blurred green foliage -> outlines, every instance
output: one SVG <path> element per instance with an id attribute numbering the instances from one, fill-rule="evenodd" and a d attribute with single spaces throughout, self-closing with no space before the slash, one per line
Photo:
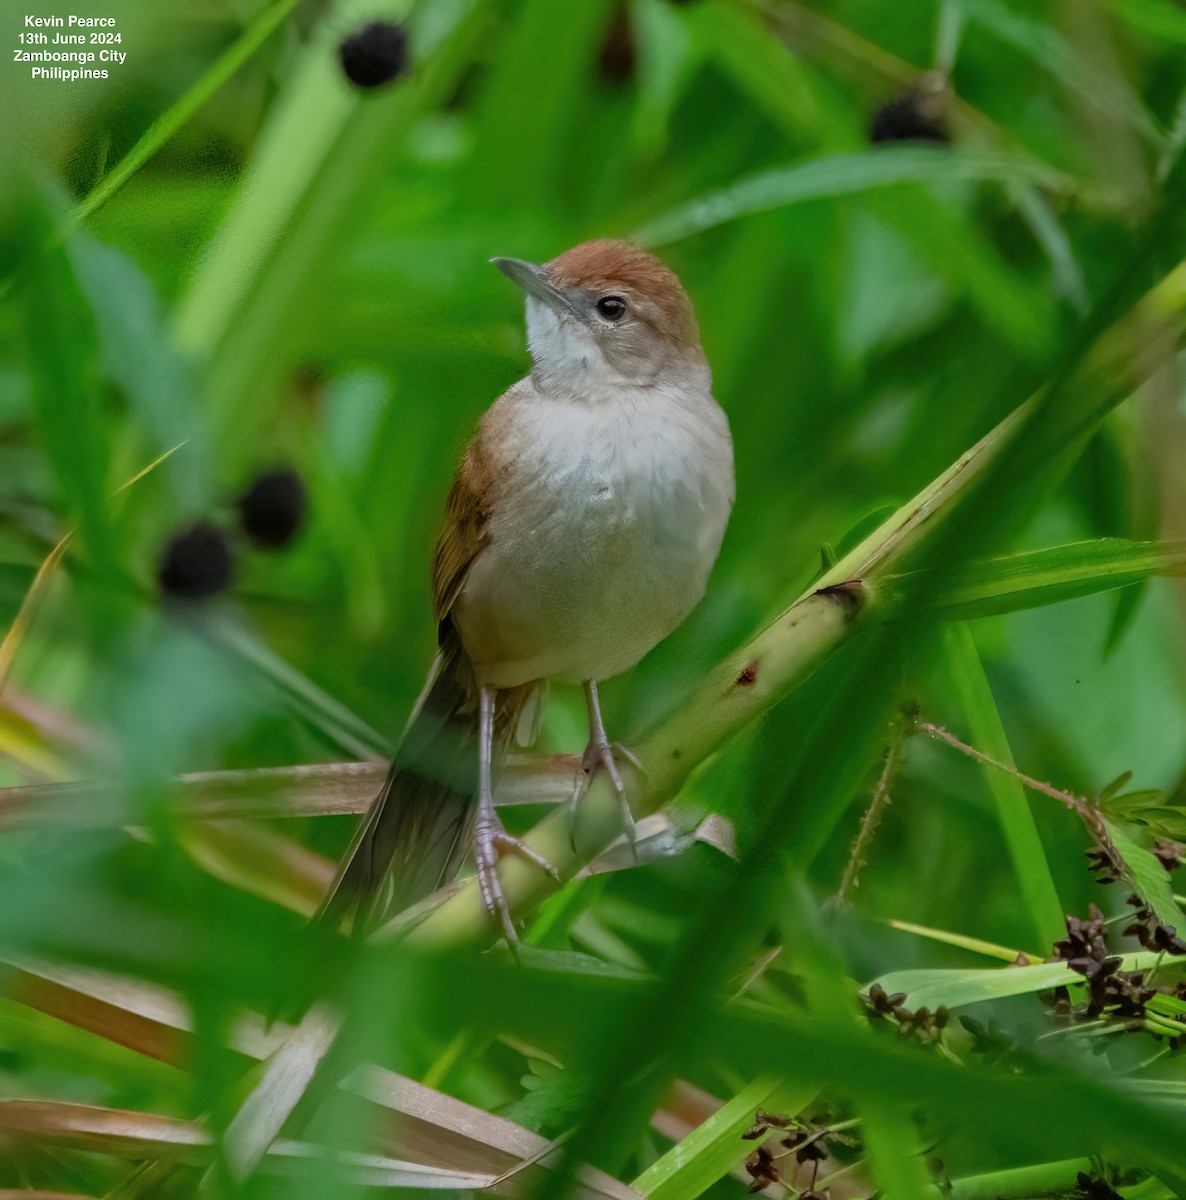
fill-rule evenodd
<path id="1" fill-rule="evenodd" d="M 903 707 L 1074 796 L 1097 796 L 1123 771 L 1155 794 L 1107 809 L 1141 846 L 1180 829 L 1186 753 L 1186 590 L 1135 567 L 1119 590 L 1006 613 L 989 604 L 942 630 L 923 597 L 985 569 L 966 560 L 1099 538 L 1186 539 L 1186 423 L 1175 346 L 1131 347 L 1143 385 L 1068 457 L 1035 443 L 1021 481 L 1001 472 L 912 583 L 917 618 L 856 640 L 690 780 L 681 808 L 734 822 L 743 870 L 710 847 L 569 886 L 529 926 L 525 959 L 392 951 L 314 956 L 300 913 L 302 848 L 334 858 L 350 836 L 347 817 L 292 818 L 249 831 L 189 820 L 174 775 L 383 756 L 412 706 L 434 648 L 426 564 L 453 464 L 480 412 L 527 368 L 520 298 L 486 262 L 494 254 L 543 260 L 590 236 L 635 236 L 655 246 L 689 288 L 736 444 L 738 502 L 708 597 L 682 629 L 603 694 L 608 726 L 626 741 L 691 695 L 707 668 L 775 615 L 832 562 L 1070 362 L 1135 261 L 1144 269 L 1124 308 L 1186 253 L 1178 229 L 1154 224 L 1186 134 L 1186 15 L 1170 0 L 840 0 L 405 0 L 201 0 L 157 6 L 110 0 L 129 61 L 105 83 L 34 83 L 16 66 L 0 72 L 0 631 L 0 784 L 98 776 L 117 784 L 119 823 L 7 829 L 0 841 L 0 955 L 12 973 L 0 1011 L 0 1093 L 205 1119 L 217 1139 L 260 1074 L 226 1047 L 237 1020 L 340 972 L 352 1052 L 551 1137 L 577 1129 L 560 1162 L 590 1161 L 656 1197 L 741 1196 L 747 1112 L 730 1105 L 679 1156 L 661 1156 L 711 1110 L 689 1094 L 861 1120 L 856 1149 L 834 1146 L 835 1195 L 910 1197 L 954 1179 L 953 1195 L 1073 1195 L 1080 1170 L 1133 1196 L 1185 1196 L 1186 1079 L 1176 1037 L 1052 1026 L 1034 995 L 1052 976 L 1005 995 L 991 950 L 1049 956 L 1064 913 L 1128 917 L 1123 888 L 1092 882 L 1085 824 L 1063 806 L 905 729 Z M 253 551 L 237 534 L 234 589 L 206 605 L 161 604 L 154 574 L 167 538 L 197 518 L 233 526 L 235 502 L 256 472 L 294 464 L 310 494 L 309 524 L 286 552 Z M 194 1031 L 182 1071 L 46 1014 L 22 971 L 45 959 L 110 972 L 178 993 Z M 120 1192 L 130 1164 L 2 1132 L 0 1185 L 114 1195 L 193 1194 L 197 1171 L 153 1169 Z M 857 993 L 881 974 L 937 971 L 933 995 L 970 984 L 981 1036 L 952 1020 L 939 1049 L 865 1028 Z M 340 75 L 335 44 L 377 16 L 408 22 L 412 70 L 390 87 L 362 93 Z M 381 1142 L 384 1121 L 352 1094 L 312 1092 L 293 1115 L 293 1135 L 359 1151 Z M 951 143 L 869 143 L 875 111 L 905 96 L 936 108 Z M 891 743 L 898 768 L 849 907 L 831 904 Z M 322 1158 L 290 1178 L 253 1177 L 247 1195 L 346 1196 L 362 1189 Z M 574 753 L 584 741 L 580 695 L 555 687 L 540 748 Z M 1001 1192 L 997 1172 L 1042 1166 L 1038 1191 Z M 36 570 L 71 529 L 62 565 L 34 585 Z M 559 1175 L 539 1173 L 539 1194 L 560 1194 Z"/>

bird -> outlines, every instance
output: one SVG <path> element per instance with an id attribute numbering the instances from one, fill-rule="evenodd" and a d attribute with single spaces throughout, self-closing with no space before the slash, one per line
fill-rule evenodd
<path id="1" fill-rule="evenodd" d="M 631 668 L 685 619 L 702 597 L 720 549 L 736 492 L 730 423 L 715 399 L 693 307 L 678 277 L 656 256 L 627 241 L 600 239 L 582 243 L 541 265 L 510 257 L 490 261 L 523 291 L 531 370 L 485 411 L 453 477 L 431 566 L 438 651 L 379 794 L 360 823 L 315 920 L 350 920 L 352 934 L 364 934 L 451 881 L 471 845 L 482 904 L 513 946 L 517 932 L 497 874 L 501 854 L 520 854 L 554 875 L 551 865 L 505 830 L 494 806 L 494 773 L 511 745 L 529 746 L 537 735 L 544 692 L 551 679 L 581 684 L 590 732 L 573 798 L 598 769 L 607 772 L 622 802 L 624 825 L 633 826 L 619 761 L 628 753 L 607 738 L 597 685 Z"/>

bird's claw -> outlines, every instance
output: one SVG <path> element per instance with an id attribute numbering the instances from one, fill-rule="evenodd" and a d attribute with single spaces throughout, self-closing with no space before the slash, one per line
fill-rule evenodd
<path id="1" fill-rule="evenodd" d="M 559 885 L 562 881 L 556 867 L 521 839 L 508 834 L 497 817 L 487 818 L 479 818 L 475 833 L 475 861 L 479 890 L 483 906 L 489 915 L 498 919 L 509 944 L 514 948 L 518 938 L 498 873 L 498 861 L 503 854 L 512 853 L 534 864 L 546 873 Z"/>
<path id="2" fill-rule="evenodd" d="M 637 829 L 625 786 L 618 765 L 619 758 L 631 763 L 639 772 L 643 772 L 642 765 L 635 755 L 620 743 L 591 740 L 586 747 L 582 759 L 582 768 L 576 780 L 570 802 L 570 839 L 575 847 L 575 831 L 578 801 L 600 765 L 608 774 L 619 800 L 625 835 L 637 862 Z"/>

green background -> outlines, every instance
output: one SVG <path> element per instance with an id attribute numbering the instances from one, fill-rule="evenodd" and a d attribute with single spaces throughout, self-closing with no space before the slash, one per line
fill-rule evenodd
<path id="1" fill-rule="evenodd" d="M 193 2 L 78 6 L 117 19 L 127 60 L 106 82 L 31 82 L 26 66 L 0 65 L 0 632 L 10 627 L 52 545 L 77 526 L 63 563 L 34 593 L 0 653 L 0 784 L 97 777 L 117 782 L 116 819 L 0 830 L 0 955 L 11 964 L 51 958 L 162 985 L 179 994 L 199 1036 L 181 1071 L 39 1013 L 15 981 L 0 1004 L 0 1093 L 207 1119 L 218 1137 L 259 1075 L 217 1049 L 242 1011 L 268 1011 L 340 971 L 362 1054 L 550 1137 L 577 1127 L 570 1153 L 631 1181 L 670 1148 L 674 1124 L 648 1121 L 677 1078 L 742 1107 L 708 1142 L 718 1155 L 653 1194 L 735 1196 L 754 1079 L 783 1079 L 769 1103 L 862 1117 L 862 1166 L 834 1194 L 922 1195 L 929 1169 L 958 1180 L 1049 1162 L 1065 1165 L 1038 1196 L 1070 1193 L 1078 1169 L 1107 1170 L 1135 1196 L 1183 1195 L 1186 1073 L 1150 1036 L 1055 1036 L 1035 997 L 977 1001 L 1012 1049 L 990 1063 L 953 1020 L 945 1054 L 864 1034 L 856 987 L 890 971 L 989 967 L 961 938 L 1049 956 L 1063 913 L 1125 915 L 1124 889 L 1093 883 L 1075 815 L 919 736 L 901 745 L 887 809 L 849 909 L 829 908 L 902 706 L 1075 795 L 1096 796 L 1122 771 L 1158 795 L 1161 826 L 1124 807 L 1131 837 L 1178 831 L 1186 748 L 1185 591 L 1167 579 L 953 626 L 926 617 L 925 588 L 908 589 L 907 622 L 835 657 L 685 787 L 686 811 L 725 813 L 745 848 L 740 872 L 709 846 L 570 890 L 532 931 L 542 959 L 517 969 L 501 955 L 310 955 L 299 910 L 311 902 L 303 849 L 336 858 L 352 828 L 345 816 L 209 827 L 185 820 L 175 774 L 382 757 L 405 721 L 435 647 L 427 564 L 451 470 L 482 409 L 527 369 L 520 295 L 487 262 L 495 254 L 543 260 L 590 236 L 632 236 L 655 247 L 688 287 L 736 445 L 737 503 L 707 598 L 685 625 L 602 696 L 611 734 L 626 741 L 692 696 L 707 669 L 777 614 L 861 536 L 1065 367 L 1075 395 L 1096 315 L 1117 316 L 1186 252 L 1172 187 L 1186 124 L 1186 16 L 1168 0 L 799 4 L 773 0 L 426 0 L 419 4 Z M 1034 440 L 985 491 L 935 548 L 930 587 L 968 559 L 1102 538 L 1186 538 L 1186 428 L 1174 348 L 1125 349 L 1144 385 L 1073 447 Z M 289 551 L 267 555 L 239 541 L 231 593 L 183 612 L 158 602 L 154 570 L 168 535 L 198 517 L 233 525 L 235 499 L 259 469 L 295 464 L 310 490 L 309 523 Z M 113 1196 L 132 1164 L 20 1138 L 0 1154 L 0 1184 Z M 343 79 L 334 54 L 340 37 L 379 15 L 408 21 L 412 70 L 391 87 L 364 94 Z M 951 75 L 950 144 L 869 144 L 872 113 L 935 69 Z M 312 1141 L 374 1148 L 376 1118 L 335 1094 L 293 1118 Z M 554 687 L 541 747 L 576 753 L 584 740 L 580 693 Z M 296 1182 L 253 1177 L 250 1195 L 354 1195 L 326 1164 Z M 198 1174 L 187 1167 L 129 1194 L 192 1194 Z M 764 962 L 752 1012 L 724 1004 Z M 890 919 L 955 934 L 956 946 L 888 926 Z M 0 24 L 13 46 L 25 13 L 7 3 Z M 1132 1074 L 1166 1083 L 1156 1098 L 1121 1085 Z"/>

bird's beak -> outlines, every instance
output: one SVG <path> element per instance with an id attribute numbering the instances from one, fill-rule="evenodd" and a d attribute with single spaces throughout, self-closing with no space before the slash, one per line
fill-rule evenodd
<path id="1" fill-rule="evenodd" d="M 492 258 L 491 262 L 505 275 L 524 290 L 529 295 L 558 311 L 573 313 L 572 305 L 566 296 L 551 283 L 546 267 L 513 258 Z"/>

